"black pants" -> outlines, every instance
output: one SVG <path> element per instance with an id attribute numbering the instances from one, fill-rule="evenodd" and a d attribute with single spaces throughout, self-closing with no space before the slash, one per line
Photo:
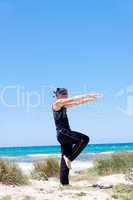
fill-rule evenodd
<path id="1" fill-rule="evenodd" d="M 57 139 L 61 145 L 61 157 L 60 174 L 60 181 L 62 185 L 68 185 L 69 183 L 69 170 L 67 166 L 66 165 L 65 161 L 63 157 L 65 155 L 72 161 L 76 158 L 87 145 L 89 142 L 89 138 L 88 136 L 78 132 L 65 129 L 62 129 L 57 132 Z"/>

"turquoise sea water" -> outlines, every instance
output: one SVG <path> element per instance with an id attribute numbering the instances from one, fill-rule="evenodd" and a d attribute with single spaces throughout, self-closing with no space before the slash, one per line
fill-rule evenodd
<path id="1" fill-rule="evenodd" d="M 60 146 L 56 145 L 58 146 L 36 146 L 18 147 L 4 147 L 0 148 L 0 155 L 1 157 L 6 156 L 10 157 L 19 156 L 34 156 L 46 154 L 60 154 Z M 110 152 L 127 151 L 133 151 L 133 143 L 118 143 L 114 144 L 90 144 L 85 148 L 83 152 L 86 153 L 105 153 Z"/>

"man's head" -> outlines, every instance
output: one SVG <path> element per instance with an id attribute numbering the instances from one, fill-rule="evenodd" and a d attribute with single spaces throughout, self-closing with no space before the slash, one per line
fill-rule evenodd
<path id="1" fill-rule="evenodd" d="M 54 93 L 57 99 L 69 98 L 68 97 L 68 92 L 66 88 L 57 88 L 55 92 L 54 90 Z"/>

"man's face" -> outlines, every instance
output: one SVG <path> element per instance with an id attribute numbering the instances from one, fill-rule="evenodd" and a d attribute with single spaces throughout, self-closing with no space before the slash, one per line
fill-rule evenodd
<path id="1" fill-rule="evenodd" d="M 68 93 L 61 93 L 63 94 L 58 94 L 60 95 L 56 98 L 59 99 L 64 99 L 68 98 Z"/>

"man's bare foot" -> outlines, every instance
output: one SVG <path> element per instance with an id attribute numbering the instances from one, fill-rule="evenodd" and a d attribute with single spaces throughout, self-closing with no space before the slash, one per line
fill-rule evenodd
<path id="1" fill-rule="evenodd" d="M 63 156 L 66 164 L 69 169 L 71 169 L 71 162 L 65 155 Z"/>
<path id="2" fill-rule="evenodd" d="M 68 184 L 64 185 L 63 184 L 59 184 L 59 188 L 66 189 L 72 188 L 72 185 Z"/>

